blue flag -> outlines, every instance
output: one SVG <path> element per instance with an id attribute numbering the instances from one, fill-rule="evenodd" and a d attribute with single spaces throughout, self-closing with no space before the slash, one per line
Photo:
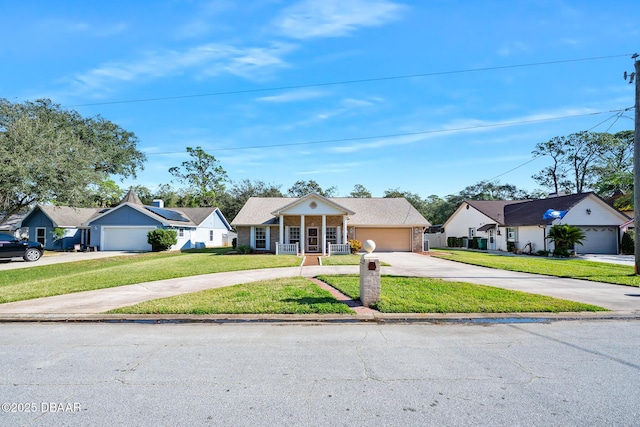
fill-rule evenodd
<path id="1" fill-rule="evenodd" d="M 567 214 L 568 210 L 562 211 L 560 211 L 552 209 L 548 209 L 543 215 L 543 219 L 553 219 L 551 220 L 557 219 L 561 219 Z"/>

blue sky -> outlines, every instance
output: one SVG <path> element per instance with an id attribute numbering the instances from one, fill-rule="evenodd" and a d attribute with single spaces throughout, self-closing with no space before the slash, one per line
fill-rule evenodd
<path id="1" fill-rule="evenodd" d="M 285 192 L 296 180 L 315 180 L 324 188 L 336 186 L 341 197 L 361 183 L 376 196 L 395 188 L 424 196 L 453 194 L 481 180 L 495 179 L 531 191 L 538 187 L 530 177 L 547 164 L 544 157 L 530 162 L 535 143 L 584 130 L 615 132 L 633 128 L 633 110 L 616 118 L 617 111 L 633 106 L 633 86 L 623 81 L 623 71 L 633 71 L 632 53 L 640 51 L 640 3 L 636 0 L 604 1 L 311 0 L 199 1 L 177 0 L 133 1 L 59 1 L 4 0 L 0 20 L 2 31 L 0 79 L 0 96 L 15 102 L 45 97 L 88 116 L 100 115 L 135 133 L 149 160 L 137 180 L 117 181 L 123 189 L 134 183 L 153 189 L 172 180 L 167 170 L 187 159 L 186 148 L 200 146 L 216 157 L 233 181 L 247 179 L 279 184 Z"/>

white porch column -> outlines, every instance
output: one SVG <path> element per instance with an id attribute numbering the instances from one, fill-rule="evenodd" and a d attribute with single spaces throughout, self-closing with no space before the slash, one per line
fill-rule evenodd
<path id="1" fill-rule="evenodd" d="M 305 216 L 301 214 L 300 219 L 300 251 L 302 256 L 304 256 L 306 243 L 305 226 Z"/>
<path id="2" fill-rule="evenodd" d="M 341 243 L 347 243 L 348 238 L 347 229 L 347 215 L 343 215 L 343 230 Z"/>
<path id="3" fill-rule="evenodd" d="M 322 217 L 322 255 L 326 257 L 327 252 L 326 241 L 326 215 L 323 214 Z"/>
<path id="4" fill-rule="evenodd" d="M 284 238 L 284 217 L 285 216 L 281 215 L 279 217 L 279 244 L 283 244 L 285 243 Z"/>

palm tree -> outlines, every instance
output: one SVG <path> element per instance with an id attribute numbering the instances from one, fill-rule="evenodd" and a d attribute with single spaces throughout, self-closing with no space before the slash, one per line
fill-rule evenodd
<path id="1" fill-rule="evenodd" d="M 569 249 L 574 248 L 575 244 L 583 245 L 583 242 L 586 237 L 584 232 L 579 228 L 575 226 L 566 224 L 562 224 L 558 225 L 555 225 L 551 227 L 546 238 L 554 243 L 555 248 L 554 250 L 554 254 L 559 255 L 569 255 Z"/>

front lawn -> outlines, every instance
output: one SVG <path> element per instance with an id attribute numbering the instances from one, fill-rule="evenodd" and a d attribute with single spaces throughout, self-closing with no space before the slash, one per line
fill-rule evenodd
<path id="1" fill-rule="evenodd" d="M 381 276 L 381 301 L 374 304 L 373 308 L 386 313 L 500 313 L 608 311 L 601 307 L 538 295 L 492 287 L 461 282 L 453 282 L 437 279 L 389 276 Z M 334 276 L 329 275 L 317 277 L 354 299 L 359 298 L 359 276 L 355 275 Z"/>
<path id="2" fill-rule="evenodd" d="M 339 302 L 328 292 L 320 288 L 309 280 L 301 277 L 291 277 L 258 282 L 202 291 L 194 293 L 154 300 L 110 311 L 110 314 L 269 314 L 311 314 L 354 313 L 346 305 Z"/>
<path id="3" fill-rule="evenodd" d="M 634 275 L 634 270 L 632 266 L 604 263 L 568 258 L 567 259 L 529 256 L 520 255 L 516 256 L 510 255 L 502 255 L 479 252 L 459 250 L 452 250 L 448 248 L 439 250 L 431 256 L 474 265 L 513 271 L 522 272 L 568 278 L 581 279 L 599 282 L 640 287 L 640 276 Z"/>
<path id="4" fill-rule="evenodd" d="M 22 269 L 0 271 L 0 303 L 10 302 L 132 284 L 167 279 L 230 271 L 299 266 L 301 261 L 298 257 L 291 255 L 218 255 L 214 252 L 194 253 L 164 252 L 106 258 L 31 267 Z"/>

